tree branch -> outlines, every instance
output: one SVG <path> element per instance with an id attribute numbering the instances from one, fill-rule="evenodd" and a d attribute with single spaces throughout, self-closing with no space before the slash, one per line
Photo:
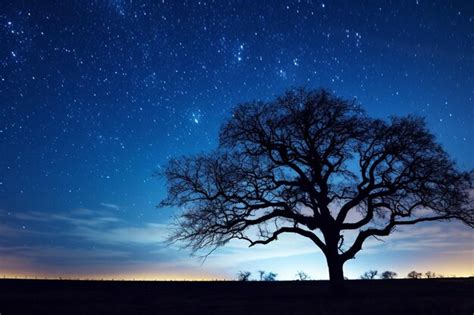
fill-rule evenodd
<path id="1" fill-rule="evenodd" d="M 273 232 L 272 236 L 264 240 L 257 240 L 253 241 L 248 238 L 243 236 L 238 238 L 248 241 L 250 243 L 249 247 L 253 247 L 255 245 L 260 244 L 264 245 L 276 240 L 277 240 L 279 235 L 285 233 L 295 233 L 310 239 L 324 252 L 326 251 L 326 247 L 324 243 L 320 240 L 318 236 L 311 232 L 302 229 L 297 227 L 280 227 L 277 231 Z"/>

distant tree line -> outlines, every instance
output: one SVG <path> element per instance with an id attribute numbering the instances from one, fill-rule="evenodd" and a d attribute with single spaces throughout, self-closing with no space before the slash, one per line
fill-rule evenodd
<path id="1" fill-rule="evenodd" d="M 278 274 L 273 272 L 269 272 L 262 270 L 258 270 L 257 273 L 258 277 L 254 280 L 263 281 L 276 281 L 277 279 Z M 252 273 L 249 271 L 239 271 L 237 274 L 237 280 L 240 281 L 250 281 Z M 295 276 L 296 281 L 304 281 L 311 280 L 311 278 L 308 274 L 303 271 L 298 271 Z"/>
<path id="2" fill-rule="evenodd" d="M 376 279 L 377 274 L 378 275 L 378 271 L 376 270 L 369 270 L 360 276 L 360 279 L 368 280 L 372 279 Z M 398 274 L 396 272 L 387 270 L 387 271 L 382 272 L 379 276 L 380 279 L 392 279 L 397 278 Z M 414 270 L 407 274 L 406 278 L 413 279 L 419 279 L 423 278 L 423 274 Z M 424 273 L 424 278 L 430 279 L 435 278 L 444 278 L 444 276 L 442 275 L 438 275 L 432 271 L 428 271 Z"/>
<path id="3" fill-rule="evenodd" d="M 366 280 L 381 279 L 386 280 L 390 279 L 394 279 L 398 277 L 397 273 L 393 271 L 387 270 L 381 273 L 378 272 L 378 270 L 369 270 L 361 274 L 360 279 Z M 411 279 L 419 279 L 424 278 L 428 279 L 439 278 L 444 278 L 444 276 L 431 271 L 428 271 L 423 274 L 423 273 L 413 270 L 406 275 L 406 278 Z M 257 270 L 257 276 L 256 281 L 277 281 L 278 274 L 273 272 L 269 272 L 262 270 Z M 251 281 L 252 272 L 248 271 L 239 271 L 237 274 L 237 281 Z M 298 271 L 295 275 L 295 280 L 300 281 L 304 281 L 311 280 L 311 278 L 308 274 L 303 271 Z"/>
<path id="4" fill-rule="evenodd" d="M 261 270 L 258 271 L 259 276 L 258 280 L 261 281 L 276 281 L 277 275 L 279 275 L 273 272 L 268 272 Z M 240 281 L 249 281 L 252 274 L 250 271 L 239 271 L 237 274 L 237 280 Z"/>

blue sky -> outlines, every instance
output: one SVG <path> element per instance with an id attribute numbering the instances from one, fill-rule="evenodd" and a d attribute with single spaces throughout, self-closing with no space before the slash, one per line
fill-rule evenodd
<path id="1" fill-rule="evenodd" d="M 325 87 L 348 99 L 356 98 L 371 116 L 384 118 L 394 115 L 415 114 L 425 116 L 429 127 L 461 169 L 473 169 L 474 142 L 473 77 L 474 70 L 473 9 L 466 1 L 366 1 L 359 3 L 352 1 L 206 1 L 194 2 L 162 1 L 97 1 L 2 2 L 0 25 L 0 274 L 13 275 L 150 278 L 233 278 L 238 270 L 273 270 L 283 278 L 293 278 L 297 270 L 304 270 L 316 278 L 328 277 L 323 257 L 314 246 L 298 238 L 283 238 L 271 246 L 249 249 L 236 242 L 218 251 L 203 264 L 185 250 L 163 244 L 173 218 L 181 209 L 156 209 L 155 205 L 165 196 L 165 183 L 152 175 L 172 157 L 207 151 L 216 146 L 219 127 L 237 103 L 258 99 L 269 100 L 291 86 Z M 472 275 L 473 232 L 460 223 L 415 225 L 406 234 L 398 233 L 382 242 L 371 241 L 357 259 L 346 264 L 348 277 L 356 277 L 368 269 L 391 269 L 403 274 L 413 269 L 428 270 L 446 274 Z"/>

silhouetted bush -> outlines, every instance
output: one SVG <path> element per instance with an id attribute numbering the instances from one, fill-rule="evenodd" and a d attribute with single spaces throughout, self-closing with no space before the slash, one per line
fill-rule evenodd
<path id="1" fill-rule="evenodd" d="M 297 280 L 301 281 L 310 280 L 310 276 L 304 272 L 302 271 L 298 271 L 296 274 L 296 276 Z"/>
<path id="2" fill-rule="evenodd" d="M 269 272 L 265 274 L 263 278 L 264 281 L 276 281 L 277 274 L 272 272 Z"/>
<path id="3" fill-rule="evenodd" d="M 381 275 L 381 279 L 392 279 L 397 277 L 397 273 L 392 271 L 384 271 Z"/>
<path id="4" fill-rule="evenodd" d="M 422 273 L 421 273 L 414 271 L 410 271 L 412 272 L 408 273 L 407 277 L 411 279 L 418 279 L 422 278 Z"/>
<path id="5" fill-rule="evenodd" d="M 251 275 L 251 272 L 247 271 L 239 271 L 239 273 L 237 275 L 237 280 L 240 281 L 248 281 Z"/>
<path id="6" fill-rule="evenodd" d="M 361 279 L 374 279 L 378 273 L 378 271 L 376 270 L 370 270 L 366 272 L 362 275 L 361 274 Z"/>

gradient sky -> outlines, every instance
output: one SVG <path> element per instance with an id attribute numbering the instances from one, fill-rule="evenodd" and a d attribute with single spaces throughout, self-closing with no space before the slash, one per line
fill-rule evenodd
<path id="1" fill-rule="evenodd" d="M 429 127 L 462 169 L 474 169 L 474 7 L 471 1 L 276 1 L 206 1 L 70 0 L 66 1 L 1 1 L 0 11 L 0 275 L 71 277 L 174 279 L 233 278 L 238 270 L 267 270 L 277 272 L 280 279 L 292 279 L 299 269 L 318 279 L 328 278 L 324 257 L 309 240 L 287 235 L 269 246 L 247 249 L 246 244 L 235 242 L 211 255 L 204 264 L 186 251 L 163 244 L 176 209 L 155 209 L 165 192 L 164 181 L 152 176 L 170 157 L 207 151 L 216 146 L 219 126 L 237 103 L 258 99 L 269 100 L 291 86 L 325 87 L 348 99 L 356 98 L 370 115 L 383 118 L 393 115 L 418 114 L 426 117 Z M 403 276 L 413 268 L 421 272 L 430 270 L 447 275 L 473 275 L 474 232 L 458 222 L 410 226 L 381 241 L 371 240 L 357 257 L 345 265 L 346 276 L 356 278 L 367 269 L 394 270 Z"/>

